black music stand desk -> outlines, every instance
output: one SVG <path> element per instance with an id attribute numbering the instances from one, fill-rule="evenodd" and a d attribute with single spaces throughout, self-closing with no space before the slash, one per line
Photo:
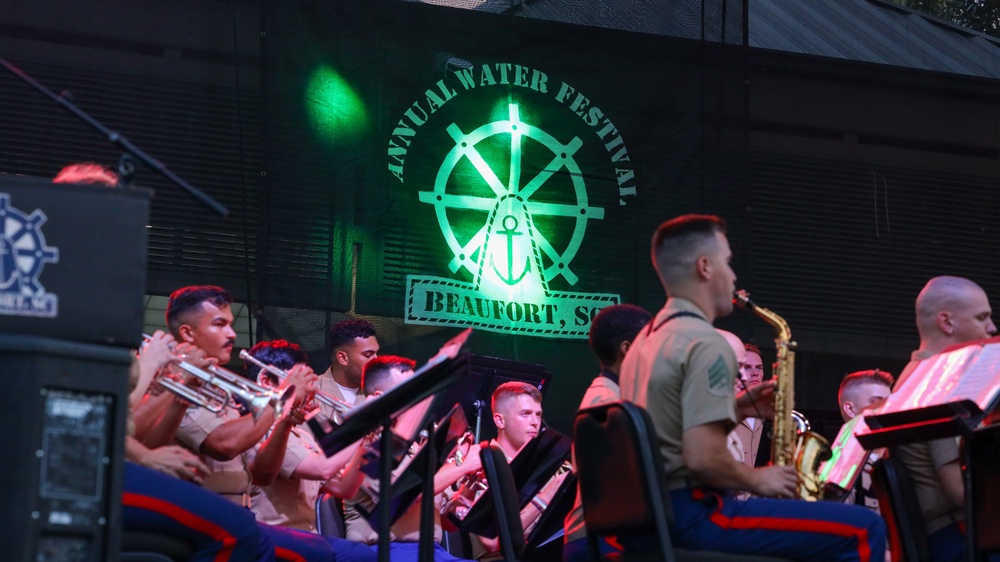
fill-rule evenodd
<path id="1" fill-rule="evenodd" d="M 379 397 L 366 401 L 344 415 L 343 423 L 330 431 L 314 420 L 310 420 L 309 424 L 325 454 L 331 456 L 381 426 L 384 436 L 390 435 L 393 418 L 400 412 L 412 407 L 451 384 L 463 371 L 461 363 L 469 354 L 458 354 L 472 330 L 466 330 L 443 346 L 440 352 L 423 366 L 409 379 Z M 380 473 L 379 504 L 391 505 L 391 487 L 383 484 L 392 481 L 393 439 L 380 439 Z M 379 532 L 379 562 L 389 562 L 389 532 Z M 378 528 L 385 529 L 391 528 L 390 510 L 381 510 Z M 420 534 L 423 543 L 425 533 Z M 425 550 L 422 544 L 421 553 Z"/>

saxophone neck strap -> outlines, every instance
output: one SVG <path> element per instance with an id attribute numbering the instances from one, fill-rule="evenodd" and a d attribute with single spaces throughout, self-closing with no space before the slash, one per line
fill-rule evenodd
<path id="1" fill-rule="evenodd" d="M 647 336 L 672 320 L 681 317 L 692 317 L 707 321 L 704 317 L 696 313 L 688 311 L 679 311 L 670 315 L 661 322 L 655 325 L 651 322 L 650 323 L 647 332 Z"/>

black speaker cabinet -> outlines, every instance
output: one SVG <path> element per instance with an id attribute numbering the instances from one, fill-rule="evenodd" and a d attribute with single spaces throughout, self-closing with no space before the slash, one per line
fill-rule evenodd
<path id="1" fill-rule="evenodd" d="M 146 274 L 147 232 L 150 192 L 146 190 L 83 185 L 57 185 L 46 179 L 0 175 L 0 333 L 11 333 L 101 344 L 137 346 L 141 339 Z"/>
<path id="2" fill-rule="evenodd" d="M 117 560 L 121 528 L 121 492 L 128 372 L 132 354 L 126 349 L 28 336 L 0 334 L 0 374 L 5 384 L 0 409 L 0 480 L 4 486 L 4 509 L 0 511 L 0 527 L 5 533 L 3 560 L 46 562 Z"/>
<path id="3" fill-rule="evenodd" d="M 40 562 L 113 561 L 118 560 L 125 419 L 130 349 L 140 343 L 146 272 L 146 228 L 150 191 L 75 185 L 54 185 L 47 179 L 0 175 L 0 382 L 0 481 L 4 487 L 0 523 L 4 539 L 0 545 L 0 560 Z"/>

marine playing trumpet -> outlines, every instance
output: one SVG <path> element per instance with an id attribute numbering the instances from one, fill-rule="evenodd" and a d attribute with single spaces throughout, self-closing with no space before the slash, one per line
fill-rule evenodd
<path id="1" fill-rule="evenodd" d="M 280 416 L 286 403 L 294 394 L 294 385 L 278 390 L 270 390 L 258 385 L 235 373 L 213 364 L 203 368 L 188 362 L 186 356 L 181 355 L 179 360 L 174 363 L 185 373 L 201 381 L 201 385 L 196 389 L 167 376 L 160 376 L 157 380 L 159 385 L 196 406 L 218 413 L 231 404 L 247 408 L 255 418 L 259 417 L 265 408 L 270 405 L 274 408 L 276 416 Z M 152 336 L 143 333 L 144 340 L 148 341 Z"/>

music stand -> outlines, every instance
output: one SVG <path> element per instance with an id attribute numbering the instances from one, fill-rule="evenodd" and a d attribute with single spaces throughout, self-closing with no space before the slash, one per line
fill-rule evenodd
<path id="1" fill-rule="evenodd" d="M 391 485 L 390 518 L 394 524 L 410 507 L 422 490 L 421 484 L 425 483 L 425 479 L 421 471 L 425 469 L 428 461 L 434 464 L 434 472 L 446 460 L 444 456 L 451 450 L 469 427 L 461 407 L 457 403 L 439 423 L 433 435 L 434 444 L 426 443 L 413 455 L 411 462 L 396 475 Z M 368 518 L 379 521 L 383 507 L 379 502 L 369 513 L 362 512 Z M 365 468 L 366 474 L 374 478 L 379 477 L 375 470 L 367 471 L 367 466 L 372 466 L 371 461 Z M 373 524 L 375 531 L 382 531 Z M 431 458 L 435 453 L 437 458 Z"/>
<path id="2" fill-rule="evenodd" d="M 857 434 L 858 441 L 868 449 L 927 441 L 956 436 L 969 437 L 1000 404 L 1000 336 L 950 347 L 938 354 L 922 361 L 900 382 L 876 414 L 864 417 L 870 430 Z M 966 549 L 970 562 L 976 561 L 977 536 L 974 522 L 975 516 L 973 483 L 968 470 L 963 470 L 966 525 Z M 972 461 L 971 447 L 962 447 L 962 461 L 968 468 Z"/>
<path id="3" fill-rule="evenodd" d="M 510 466 L 518 492 L 519 507 L 523 509 L 557 471 L 564 461 L 570 459 L 572 440 L 554 431 L 546 429 L 535 438 L 528 442 L 511 462 Z M 448 514 L 451 521 L 462 531 L 491 538 L 497 537 L 497 531 L 493 505 L 489 494 L 483 493 L 470 508 L 464 519 L 459 520 L 454 514 Z M 526 538 L 529 543 L 545 541 L 534 539 L 540 527 L 536 524 L 531 537 Z M 559 493 L 563 492 L 566 487 L 564 482 L 552 504 L 558 504 Z"/>
<path id="4" fill-rule="evenodd" d="M 511 381 L 521 381 L 532 385 L 544 394 L 553 376 L 542 365 L 513 361 L 507 359 L 476 355 L 471 355 L 467 364 L 466 371 L 462 377 L 444 391 L 445 399 L 441 404 L 441 408 L 448 408 L 456 402 L 462 406 L 467 419 L 474 422 L 474 433 L 476 442 L 483 440 L 481 433 L 482 412 L 489 407 L 493 392 L 501 384 Z M 446 411 L 437 411 L 438 417 L 444 415 Z"/>
<path id="5" fill-rule="evenodd" d="M 325 454 L 331 456 L 381 426 L 383 435 L 390 435 L 393 419 L 397 414 L 432 396 L 453 382 L 462 372 L 456 359 L 470 336 L 472 329 L 466 329 L 443 345 L 437 354 L 415 372 L 413 376 L 396 387 L 376 398 L 368 400 L 344 414 L 342 424 L 331 429 L 326 428 L 314 419 L 308 422 Z M 380 482 L 391 482 L 392 439 L 380 439 Z M 380 562 L 389 562 L 389 532 L 379 533 L 378 548 L 378 558 Z M 379 485 L 379 503 L 389 506 L 391 486 Z M 389 510 L 382 510 L 379 528 L 387 529 L 391 527 Z M 423 541 L 425 533 L 421 532 L 421 561 L 425 552 Z"/>
<path id="6" fill-rule="evenodd" d="M 1000 377 L 996 376 L 1000 369 L 1000 337 L 945 348 L 943 352 L 920 362 L 907 377 L 900 382 L 877 413 L 864 417 L 869 429 L 857 435 L 859 441 L 868 449 L 970 434 L 992 412 L 1000 405 Z"/>

